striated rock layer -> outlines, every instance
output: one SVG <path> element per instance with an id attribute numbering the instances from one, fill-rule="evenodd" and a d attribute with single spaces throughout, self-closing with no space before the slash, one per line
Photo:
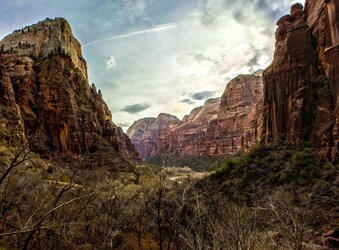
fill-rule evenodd
<path id="1" fill-rule="evenodd" d="M 141 158 L 146 159 L 158 155 L 167 150 L 166 148 L 168 136 L 167 137 L 168 132 L 171 128 L 183 123 L 176 117 L 168 114 L 162 113 L 156 118 L 144 118 L 134 122 L 131 126 L 127 131 L 127 135 L 130 137 L 138 152 Z"/>
<path id="2" fill-rule="evenodd" d="M 112 121 L 112 115 L 102 97 L 94 85 L 88 86 L 87 69 L 85 61 L 82 57 L 80 44 L 73 36 L 69 25 L 64 19 L 58 18 L 54 20 L 49 19 L 14 33 L 4 38 L 0 43 L 0 107 L 1 111 L 0 120 L 0 129 L 5 135 L 0 137 L 6 142 L 13 145 L 18 145 L 28 142 L 31 149 L 38 153 L 61 152 L 68 152 L 76 154 L 92 153 L 103 147 L 108 147 L 122 155 L 134 158 L 138 156 L 134 146 L 126 135 Z"/>
<path id="3" fill-rule="evenodd" d="M 217 116 L 220 104 L 220 97 L 215 99 L 210 99 L 205 102 L 204 106 L 193 109 L 188 117 L 187 116 L 187 121 L 179 126 L 172 128 L 168 133 L 168 153 L 172 157 L 194 156 L 199 155 L 208 155 L 208 144 L 206 143 L 207 131 L 210 124 Z"/>
<path id="4" fill-rule="evenodd" d="M 301 4 L 296 4 L 292 6 L 290 15 L 283 16 L 277 23 L 278 27 L 276 33 L 276 47 L 273 62 L 263 73 L 264 85 L 263 138 L 264 142 L 288 140 L 294 143 L 308 142 L 320 150 L 323 155 L 332 160 L 337 160 L 339 143 L 338 136 L 338 107 L 339 65 L 338 61 L 339 51 L 339 2 L 335 0 L 306 0 L 305 10 Z"/>
<path id="5" fill-rule="evenodd" d="M 256 143 L 260 132 L 263 90 L 262 78 L 258 75 L 240 75 L 229 82 L 221 98 L 207 100 L 203 106 L 194 109 L 189 115 L 184 117 L 183 121 L 175 120 L 174 124 L 166 119 L 164 127 L 156 125 L 159 119 L 151 118 L 142 119 L 134 123 L 129 129 L 127 133 L 141 154 L 143 159 L 151 158 L 157 156 L 163 156 L 177 158 L 189 156 L 224 156 L 247 150 Z"/>
<path id="6" fill-rule="evenodd" d="M 213 120 L 209 125 L 205 142 L 208 146 L 208 154 L 214 156 L 221 156 L 249 150 L 252 146 L 256 144 L 261 133 L 261 120 L 262 110 L 263 88 L 262 76 L 253 74 L 255 75 L 239 75 L 228 84 L 221 98 L 220 107 L 217 115 L 217 119 Z"/>

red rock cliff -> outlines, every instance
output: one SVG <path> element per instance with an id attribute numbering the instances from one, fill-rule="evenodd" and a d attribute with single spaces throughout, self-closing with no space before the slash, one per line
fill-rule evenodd
<path id="1" fill-rule="evenodd" d="M 133 123 L 129 129 L 127 130 L 127 134 L 131 139 L 139 153 L 142 159 L 147 159 L 153 157 L 157 155 L 161 155 L 162 153 L 167 151 L 166 147 L 168 138 L 167 136 L 168 132 L 171 128 L 183 123 L 176 117 L 168 114 L 162 113 L 156 118 L 144 118 L 137 121 Z"/>
<path id="2" fill-rule="evenodd" d="M 208 155 L 206 148 L 207 145 L 205 140 L 207 131 L 211 121 L 216 119 L 218 112 L 220 104 L 220 98 L 216 98 L 205 101 L 204 106 L 193 109 L 188 117 L 186 122 L 178 126 L 174 127 L 168 131 L 168 137 L 167 141 L 168 143 L 167 150 L 168 154 L 172 157 L 197 156 L 202 155 Z"/>
<path id="3" fill-rule="evenodd" d="M 102 146 L 108 147 L 121 154 L 132 158 L 137 157 L 137 152 L 128 137 L 112 121 L 112 115 L 102 97 L 101 92 L 97 92 L 95 85 L 89 86 L 87 75 L 87 69 L 85 61 L 82 56 L 79 42 L 73 37 L 71 29 L 66 20 L 59 18 L 54 20 L 48 19 L 7 36 L 0 43 L 0 108 L 8 113 L 1 112 L 0 127 L 9 127 L 22 142 L 28 141 L 30 146 L 34 151 L 42 153 L 55 152 L 70 152 L 76 154 L 95 152 Z"/>
<path id="4" fill-rule="evenodd" d="M 278 27 L 276 33 L 276 47 L 273 62 L 263 73 L 264 87 L 263 138 L 265 142 L 288 140 L 295 143 L 308 142 L 320 150 L 322 154 L 332 160 L 338 159 L 338 102 L 339 68 L 338 60 L 339 52 L 338 26 L 339 22 L 339 2 L 335 0 L 306 0 L 305 10 L 301 4 L 296 4 L 292 6 L 290 15 L 283 16 L 277 23 Z"/>
<path id="5" fill-rule="evenodd" d="M 222 96 L 219 111 L 216 119 L 211 123 L 207 132 L 207 137 L 206 142 L 208 145 L 208 154 L 214 156 L 220 156 L 232 154 L 239 152 L 246 151 L 257 143 L 258 137 L 261 133 L 261 120 L 262 110 L 263 88 L 262 76 L 253 74 L 254 75 L 240 75 L 229 82 Z"/>
<path id="6" fill-rule="evenodd" d="M 196 108 L 180 122 L 162 127 L 161 132 L 156 129 L 160 126 L 154 126 L 156 119 L 149 118 L 138 120 L 128 131 L 132 141 L 137 147 L 145 159 L 156 156 L 177 157 L 179 158 L 189 156 L 221 156 L 228 155 L 247 150 L 256 143 L 260 133 L 263 89 L 262 80 L 259 75 L 240 75 L 229 82 L 222 97 L 205 101 L 204 106 Z"/>

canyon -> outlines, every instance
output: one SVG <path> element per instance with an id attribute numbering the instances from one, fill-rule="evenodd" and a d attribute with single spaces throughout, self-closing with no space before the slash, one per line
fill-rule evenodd
<path id="1" fill-rule="evenodd" d="M 338 107 L 338 45 L 339 41 L 338 20 L 338 4 L 335 0 L 307 1 L 305 5 L 295 4 L 291 7 L 290 14 L 282 17 L 277 23 L 275 51 L 271 65 L 261 73 L 249 75 L 239 75 L 228 83 L 221 98 L 207 100 L 203 106 L 196 108 L 181 120 L 174 116 L 162 113 L 156 118 L 146 118 L 135 122 L 128 130 L 126 134 L 112 122 L 112 115 L 96 86 L 89 84 L 86 62 L 83 58 L 80 44 L 73 35 L 71 28 L 64 18 L 48 19 L 14 32 L 0 41 L 0 49 L 1 129 L 0 141 L 4 144 L 17 145 L 28 145 L 34 151 L 41 154 L 55 153 L 70 153 L 76 156 L 81 154 L 92 153 L 107 147 L 125 157 L 133 159 L 141 158 L 146 159 L 158 156 L 176 157 L 197 156 L 221 157 L 247 151 L 259 143 L 276 143 L 288 141 L 293 144 L 307 143 L 319 150 L 320 154 L 333 161 L 338 161 L 339 134 Z"/>
<path id="2" fill-rule="evenodd" d="M 75 37 L 68 22 L 62 18 L 49 19 L 13 32 L 0 41 L 0 249 L 256 249 L 339 249 L 339 163 L 338 159 L 339 127 L 338 101 L 339 77 L 338 53 L 339 33 L 339 0 L 306 0 L 306 5 L 294 4 L 289 14 L 278 20 L 273 61 L 265 70 L 237 76 L 227 83 L 220 97 L 206 100 L 203 106 L 195 108 L 181 119 L 173 115 L 164 113 L 135 121 L 126 133 L 113 122 L 114 118 L 100 90 L 89 81 L 87 64 L 83 57 L 81 45 Z M 91 3 L 87 13 L 84 2 L 79 0 L 81 15 L 86 15 L 98 30 L 87 29 L 95 39 L 100 39 L 98 24 L 105 26 L 109 23 L 93 20 L 94 9 L 109 9 L 112 3 Z M 134 115 L 154 106 L 137 104 L 125 105 L 129 101 L 119 94 L 119 108 L 110 103 L 114 111 L 119 110 Z M 175 23 L 117 37 L 146 36 L 149 32 L 159 38 L 166 27 L 177 28 Z M 151 85 L 143 85 L 139 73 L 129 69 L 136 77 L 138 86 L 149 90 Z M 193 95 L 212 96 L 191 91 L 181 93 L 181 95 L 198 101 Z M 145 69 L 156 71 L 148 62 L 136 56 L 131 50 L 131 54 L 145 65 Z M 120 1 L 129 12 L 137 12 L 129 1 Z M 125 80 L 122 85 L 132 95 L 134 85 Z M 125 67 L 115 54 L 107 59 L 114 59 L 115 67 Z M 263 6 L 271 1 L 253 0 L 250 4 Z M 133 20 L 139 25 L 152 19 Z M 107 71 L 103 60 L 96 63 Z M 139 96 L 133 96 L 133 102 L 140 102 Z M 113 66 L 111 74 L 120 74 Z M 31 4 L 39 10 L 38 1 Z M 67 17 L 64 4 L 60 8 Z M 108 18 L 111 22 L 112 13 L 108 10 Z M 167 100 L 174 97 L 165 92 Z M 125 13 L 117 6 L 117 13 Z M 153 42 L 146 45 L 154 49 Z M 162 93 L 167 90 L 160 84 Z M 56 2 L 52 10 L 58 10 Z M 173 77 L 166 71 L 166 77 Z M 233 5 L 227 2 L 227 8 Z"/>

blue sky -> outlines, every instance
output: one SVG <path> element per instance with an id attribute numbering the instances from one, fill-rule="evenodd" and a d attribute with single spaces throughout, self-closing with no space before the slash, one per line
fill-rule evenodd
<path id="1" fill-rule="evenodd" d="M 121 0 L 0 0 L 0 38 L 19 28 L 35 23 L 46 18 L 63 17 L 67 19 L 72 27 L 74 34 L 83 46 L 83 53 L 88 64 L 90 81 L 95 83 L 102 93 L 112 112 L 114 122 L 126 129 L 135 120 L 149 116 L 156 116 L 161 112 L 171 113 L 181 118 L 195 107 L 202 104 L 208 98 L 221 96 L 227 82 L 240 73 L 250 73 L 269 65 L 273 55 L 275 24 L 279 17 L 288 13 L 290 7 L 295 1 L 285 0 Z"/>

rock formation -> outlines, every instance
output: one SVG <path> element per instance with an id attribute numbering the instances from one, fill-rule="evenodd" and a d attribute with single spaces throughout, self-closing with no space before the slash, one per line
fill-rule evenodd
<path id="1" fill-rule="evenodd" d="M 335 0 L 306 0 L 305 10 L 301 4 L 294 4 L 291 9 L 291 13 L 281 18 L 277 23 L 278 27 L 276 33 L 276 47 L 273 62 L 263 73 L 264 85 L 263 138 L 264 142 L 277 142 L 283 140 L 288 140 L 295 143 L 307 142 L 318 148 L 323 155 L 332 160 L 337 160 L 339 143 L 338 136 L 339 120 L 338 109 L 339 67 L 338 57 L 339 53 L 339 27 L 339 3 Z"/>
<path id="2" fill-rule="evenodd" d="M 263 83 L 260 75 L 252 74 L 254 75 L 239 75 L 228 84 L 222 97 L 217 117 L 214 121 L 212 121 L 208 129 L 206 143 L 209 145 L 207 154 L 214 156 L 221 156 L 249 150 L 252 146 L 256 144 L 261 133 L 261 117 L 262 113 Z"/>
<path id="3" fill-rule="evenodd" d="M 211 121 L 217 118 L 217 116 L 220 104 L 220 98 L 216 98 L 205 101 L 204 106 L 193 109 L 188 117 L 187 116 L 187 121 L 179 126 L 172 128 L 168 133 L 168 153 L 172 157 L 197 156 L 207 154 L 207 145 L 205 139 L 207 136 L 207 131 Z"/>
<path id="4" fill-rule="evenodd" d="M 139 154 L 142 159 L 146 159 L 154 156 L 162 154 L 162 152 L 166 151 L 167 139 L 167 134 L 170 129 L 182 123 L 177 117 L 168 114 L 162 113 L 156 118 L 144 118 L 134 122 L 131 126 L 127 131 L 127 135 L 131 138 Z"/>
<path id="5" fill-rule="evenodd" d="M 12 87 L 10 77 L 0 64 L 0 145 L 16 143 L 21 144 L 26 144 L 27 142 L 24 132 L 24 122 L 21 116 L 19 108 L 15 100 L 15 94 Z"/>
<path id="6" fill-rule="evenodd" d="M 141 154 L 143 159 L 150 158 L 156 156 L 177 157 L 179 158 L 189 156 L 222 156 L 232 154 L 241 151 L 246 151 L 257 142 L 260 131 L 263 89 L 262 80 L 259 75 L 240 75 L 228 83 L 222 98 L 210 99 L 205 102 L 204 106 L 196 108 L 180 122 L 176 119 L 175 124 L 171 123 L 161 127 L 161 131 L 158 131 L 159 126 L 155 125 L 158 121 L 154 118 L 150 118 L 142 119 L 134 123 L 129 129 L 127 133 Z"/>
<path id="7" fill-rule="evenodd" d="M 115 152 L 133 158 L 137 157 L 137 152 L 128 137 L 112 121 L 112 115 L 102 97 L 94 85 L 90 86 L 88 82 L 86 63 L 82 56 L 80 43 L 73 37 L 71 29 L 67 21 L 61 18 L 53 20 L 49 19 L 15 32 L 3 39 L 0 43 L 0 106 L 1 110 L 0 127 L 8 130 L 1 130 L 15 135 L 18 140 L 9 143 L 14 145 L 28 142 L 31 149 L 38 153 L 61 152 L 69 152 L 76 155 L 91 152 L 95 152 L 101 147 L 109 147 Z"/>

